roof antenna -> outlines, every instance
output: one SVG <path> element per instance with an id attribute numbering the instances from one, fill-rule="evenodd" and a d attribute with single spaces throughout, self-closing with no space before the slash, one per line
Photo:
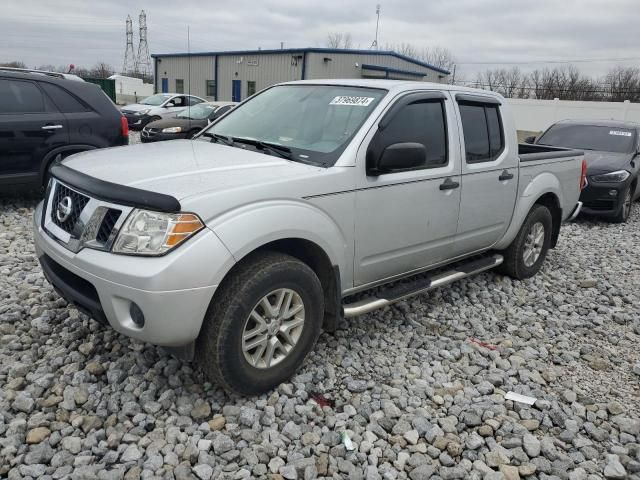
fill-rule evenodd
<path id="1" fill-rule="evenodd" d="M 376 8 L 376 16 L 377 14 L 376 29 L 375 38 L 371 45 L 370 49 L 373 49 L 378 50 L 378 35 L 379 25 L 380 15 L 381 5 L 377 3 Z"/>

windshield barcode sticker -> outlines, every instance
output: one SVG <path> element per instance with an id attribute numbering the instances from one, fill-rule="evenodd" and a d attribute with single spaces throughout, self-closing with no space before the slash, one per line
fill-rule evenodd
<path id="1" fill-rule="evenodd" d="M 624 131 L 610 130 L 609 134 L 611 135 L 622 136 L 631 137 L 632 135 L 632 133 L 627 131 Z"/>
<path id="2" fill-rule="evenodd" d="M 336 96 L 330 103 L 330 105 L 336 105 L 359 106 L 369 106 L 374 99 L 374 97 L 345 96 Z"/>

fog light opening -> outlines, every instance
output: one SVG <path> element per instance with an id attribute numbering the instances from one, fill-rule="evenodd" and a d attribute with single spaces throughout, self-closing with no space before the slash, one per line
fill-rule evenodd
<path id="1" fill-rule="evenodd" d="M 136 326 L 136 327 L 140 328 L 144 327 L 145 319 L 144 315 L 142 311 L 138 305 L 132 302 L 130 306 L 130 315 L 132 320 Z"/>
<path id="2" fill-rule="evenodd" d="M 608 192 L 610 196 L 615 197 L 618 195 L 618 191 L 614 189 L 610 189 L 612 190 L 608 190 L 610 191 Z"/>

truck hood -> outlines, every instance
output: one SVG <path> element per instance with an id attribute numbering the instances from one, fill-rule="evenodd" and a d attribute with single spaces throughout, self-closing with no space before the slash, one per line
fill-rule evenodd
<path id="1" fill-rule="evenodd" d="M 588 170 L 588 174 L 598 174 L 627 169 L 630 167 L 630 163 L 634 155 L 630 153 L 619 153 L 599 151 L 585 150 L 584 153 L 584 157 L 587 163 Z"/>
<path id="2" fill-rule="evenodd" d="M 264 187 L 276 183 L 287 183 L 296 178 L 307 178 L 327 169 L 294 162 L 247 149 L 233 147 L 201 141 L 177 140 L 169 142 L 162 142 L 96 150 L 81 153 L 69 157 L 63 161 L 64 165 L 85 174 L 105 181 L 170 195 L 179 200 L 204 194 L 220 193 L 226 190 L 250 188 L 252 185 Z"/>

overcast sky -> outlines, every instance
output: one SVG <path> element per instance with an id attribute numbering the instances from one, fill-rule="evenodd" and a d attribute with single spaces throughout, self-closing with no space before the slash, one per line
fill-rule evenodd
<path id="1" fill-rule="evenodd" d="M 299 0 L 96 0 L 2 0 L 0 19 L 0 61 L 22 60 L 31 67 L 47 64 L 64 65 L 71 63 L 89 67 L 101 60 L 121 69 L 125 46 L 125 21 L 128 13 L 134 19 L 134 45 L 137 50 L 138 13 L 146 9 L 150 53 L 182 52 L 187 50 L 187 25 L 191 26 L 191 51 L 202 51 L 265 48 L 279 48 L 281 41 L 287 47 L 325 46 L 328 32 L 350 32 L 354 48 L 369 48 L 375 34 L 375 0 L 325 0 L 318 2 Z M 538 0 L 531 2 L 512 0 L 382 0 L 379 45 L 409 43 L 418 47 L 441 46 L 451 50 L 458 62 L 458 76 L 472 80 L 476 71 L 505 65 L 488 65 L 477 62 L 528 62 L 519 66 L 525 69 L 555 65 L 541 62 L 596 59 L 602 61 L 574 62 L 586 74 L 600 75 L 613 65 L 640 65 L 639 35 L 640 23 L 640 5 L 637 0 Z"/>

